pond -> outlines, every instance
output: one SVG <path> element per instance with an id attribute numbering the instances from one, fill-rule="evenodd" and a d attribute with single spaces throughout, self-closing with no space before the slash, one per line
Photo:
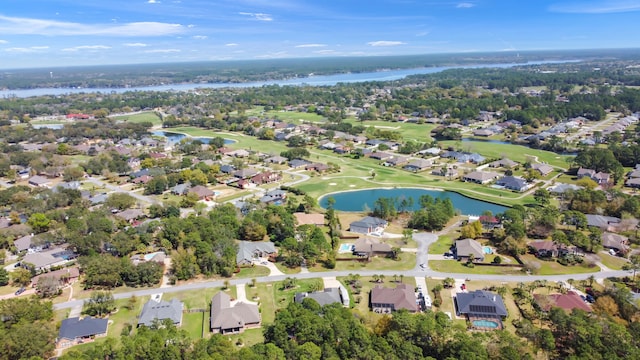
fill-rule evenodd
<path id="1" fill-rule="evenodd" d="M 186 134 L 157 130 L 159 131 L 152 131 L 152 134 L 158 136 L 166 137 L 170 143 L 177 143 L 183 139 L 187 137 L 200 141 L 205 144 L 209 144 L 213 137 L 192 137 Z M 236 142 L 233 140 L 224 138 L 224 144 L 230 144 Z"/>
<path id="2" fill-rule="evenodd" d="M 335 198 L 334 210 L 358 212 L 366 209 L 364 208 L 373 209 L 375 201 L 381 197 L 402 199 L 412 197 L 414 202 L 413 210 L 419 209 L 419 198 L 423 195 L 428 195 L 434 198 L 448 198 L 452 201 L 454 208 L 464 215 L 479 215 L 488 210 L 495 214 L 504 212 L 507 207 L 479 200 L 472 199 L 454 192 L 446 191 L 430 190 L 415 188 L 405 188 L 379 189 L 371 189 L 340 192 L 323 196 L 320 200 L 320 205 L 326 209 L 329 197 Z"/>
<path id="3" fill-rule="evenodd" d="M 486 139 L 464 138 L 463 138 L 461 141 L 464 142 L 476 142 L 485 143 L 504 144 L 512 144 L 510 143 L 511 142 L 498 140 Z"/>

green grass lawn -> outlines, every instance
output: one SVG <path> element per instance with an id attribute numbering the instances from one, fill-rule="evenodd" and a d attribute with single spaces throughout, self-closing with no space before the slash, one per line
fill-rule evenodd
<path id="1" fill-rule="evenodd" d="M 263 266 L 254 266 L 252 267 L 245 267 L 241 268 L 240 272 L 234 275 L 234 277 L 239 278 L 249 278 L 267 276 L 269 275 L 270 271 L 267 267 Z"/>
<path id="2" fill-rule="evenodd" d="M 600 267 L 596 266 L 590 267 L 585 263 L 578 265 L 569 266 L 565 266 L 561 264 L 554 261 L 545 261 L 537 259 L 532 255 L 528 254 L 522 256 L 521 259 L 526 263 L 530 262 L 533 263 L 538 264 L 539 268 L 533 274 L 540 275 L 547 275 L 570 274 L 577 274 L 597 272 L 600 271 Z"/>
<path id="3" fill-rule="evenodd" d="M 326 118 L 322 116 L 315 113 L 300 112 L 294 111 L 281 111 L 274 110 L 265 112 L 265 116 L 269 118 L 276 118 L 284 121 L 296 123 L 307 122 L 326 122 Z"/>
<path id="4" fill-rule="evenodd" d="M 134 307 L 131 311 L 124 306 L 128 305 L 129 299 L 125 299 L 117 300 L 116 302 L 118 310 L 117 312 L 109 316 L 109 321 L 114 323 L 109 324 L 107 336 L 112 338 L 116 338 L 120 337 L 127 323 L 132 325 L 134 329 L 137 327 L 137 316 L 139 316 L 145 303 L 149 300 L 150 296 L 146 296 L 142 297 L 138 297 Z"/>
<path id="5" fill-rule="evenodd" d="M 153 124 L 153 126 L 162 126 L 162 121 L 158 115 L 154 112 L 144 112 L 137 114 L 130 115 L 116 116 L 112 117 L 112 119 L 117 120 L 124 121 L 132 123 L 136 123 L 149 122 Z"/>
<path id="6" fill-rule="evenodd" d="M 502 275 L 522 275 L 522 271 L 518 268 L 494 266 L 476 266 L 473 268 L 466 267 L 465 262 L 460 262 L 456 260 L 429 260 L 429 266 L 432 270 L 449 273 L 470 273 L 479 274 Z"/>
<path id="7" fill-rule="evenodd" d="M 239 347 L 241 346 L 245 346 L 249 347 L 256 344 L 264 342 L 263 328 L 255 328 L 253 329 L 248 329 L 243 332 L 244 333 L 225 336 L 235 345 Z M 238 345 L 238 340 L 240 340 L 243 345 Z"/>
<path id="8" fill-rule="evenodd" d="M 214 295 L 222 290 L 219 288 L 205 288 L 197 291 L 189 290 L 185 290 L 185 291 L 168 293 L 164 294 L 162 300 L 168 301 L 175 298 L 183 302 L 187 309 L 208 308 Z M 236 290 L 235 286 L 231 286 L 230 289 L 225 291 L 232 298 L 236 298 Z"/>
<path id="9" fill-rule="evenodd" d="M 194 339 L 198 339 L 202 338 L 203 324 L 203 319 L 208 320 L 209 316 L 207 312 L 196 312 L 192 313 L 184 313 L 182 323 L 181 329 L 186 330 L 190 338 Z"/>
<path id="10" fill-rule="evenodd" d="M 283 282 L 278 282 L 272 283 L 271 289 L 273 293 L 275 308 L 278 309 L 286 308 L 293 300 L 295 293 L 300 292 L 307 292 L 311 290 L 319 281 L 322 289 L 322 280 L 318 278 L 315 279 L 297 279 L 295 288 L 285 290 L 282 286 Z"/>
<path id="11" fill-rule="evenodd" d="M 605 252 L 601 252 L 597 254 L 600 258 L 603 265 L 613 270 L 622 270 L 623 265 L 629 262 L 624 258 L 623 258 L 616 256 L 612 256 Z"/>
<path id="12" fill-rule="evenodd" d="M 416 253 L 401 253 L 398 260 L 394 260 L 389 258 L 377 257 L 373 257 L 370 262 L 350 261 L 336 261 L 336 267 L 332 270 L 339 271 L 376 270 L 409 270 L 414 268 L 416 263 Z M 309 271 L 314 272 L 322 272 L 328 270 L 320 265 L 315 265 L 317 266 L 309 268 Z"/>
<path id="13" fill-rule="evenodd" d="M 245 288 L 247 295 L 247 297 L 251 300 L 254 294 L 257 294 L 259 298 L 258 301 L 260 305 L 259 309 L 260 309 L 263 324 L 269 324 L 274 322 L 275 316 L 276 307 L 273 286 L 277 286 L 277 283 L 259 283 L 256 288 L 252 288 L 248 286 Z"/>
<path id="14" fill-rule="evenodd" d="M 436 254 L 441 255 L 449 251 L 454 242 L 453 238 L 457 238 L 457 233 L 453 234 L 443 235 L 439 236 L 437 241 L 430 246 L 428 253 L 431 254 Z"/>

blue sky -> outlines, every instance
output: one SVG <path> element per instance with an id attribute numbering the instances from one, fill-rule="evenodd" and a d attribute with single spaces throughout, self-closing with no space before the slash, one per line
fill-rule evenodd
<path id="1" fill-rule="evenodd" d="M 637 26 L 640 15 L 640 1 L 635 0 L 384 0 L 46 0 L 2 0 L 0 11 L 0 68 L 9 68 L 220 60 L 286 58 L 333 56 L 366 56 L 488 51 L 640 47 L 640 31 Z"/>

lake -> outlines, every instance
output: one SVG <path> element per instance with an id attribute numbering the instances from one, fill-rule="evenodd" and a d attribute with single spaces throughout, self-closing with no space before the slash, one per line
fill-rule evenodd
<path id="1" fill-rule="evenodd" d="M 414 188 L 403 188 L 383 189 L 379 188 L 377 189 L 371 189 L 352 191 L 348 191 L 325 195 L 320 200 L 320 204 L 323 208 L 327 207 L 328 198 L 332 196 L 335 200 L 334 209 L 342 211 L 349 211 L 358 212 L 363 211 L 366 205 L 369 209 L 373 209 L 375 201 L 380 197 L 395 198 L 401 199 L 410 197 L 414 199 L 414 205 L 413 210 L 419 209 L 419 199 L 421 195 L 429 195 L 435 198 L 447 198 L 451 199 L 455 209 L 465 215 L 479 215 L 484 211 L 488 210 L 495 214 L 504 212 L 508 207 L 473 199 L 454 192 L 422 189 Z"/>
<path id="2" fill-rule="evenodd" d="M 46 95 L 60 95 L 82 93 L 121 93 L 133 91 L 190 91 L 201 88 L 236 88 L 261 87 L 266 85 L 295 86 L 299 85 L 330 86 L 340 83 L 352 83 L 374 81 L 390 81 L 402 79 L 410 75 L 429 74 L 451 69 L 461 68 L 508 68 L 516 66 L 538 65 L 560 63 L 578 62 L 580 60 L 550 60 L 548 61 L 534 61 L 519 63 L 485 64 L 464 66 L 430 67 L 369 72 L 325 75 L 293 78 L 289 79 L 242 83 L 193 83 L 173 84 L 139 87 L 113 88 L 45 88 L 10 90 L 0 90 L 0 97 L 17 97 L 21 98 Z"/>
<path id="3" fill-rule="evenodd" d="M 165 131 L 151 131 L 153 135 L 165 137 L 169 142 L 173 143 L 177 143 L 186 137 L 190 137 L 191 139 L 200 141 L 205 144 L 209 144 L 213 137 L 192 137 L 188 135 L 180 133 L 171 132 Z M 228 139 L 224 138 L 224 144 L 230 144 L 235 142 L 235 140 Z"/>
<path id="4" fill-rule="evenodd" d="M 482 139 L 468 138 L 464 138 L 460 141 L 465 142 L 474 142 L 485 143 L 504 144 L 511 144 L 510 142 L 506 141 L 497 140 L 491 139 Z"/>

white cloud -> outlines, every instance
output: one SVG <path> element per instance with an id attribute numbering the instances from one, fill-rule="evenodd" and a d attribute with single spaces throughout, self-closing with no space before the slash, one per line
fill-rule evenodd
<path id="1" fill-rule="evenodd" d="M 208 36 L 204 35 L 195 35 L 197 36 L 193 36 L 193 39 L 203 40 L 208 39 Z"/>
<path id="2" fill-rule="evenodd" d="M 297 48 L 311 48 L 324 47 L 328 46 L 325 44 L 303 44 L 295 46 Z"/>
<path id="3" fill-rule="evenodd" d="M 421 37 L 429 35 L 430 32 L 428 31 L 423 31 L 418 33 L 414 36 L 418 37 Z"/>
<path id="4" fill-rule="evenodd" d="M 321 54 L 335 54 L 336 52 L 335 50 L 325 49 L 323 50 L 312 51 L 314 52 L 312 53 Z"/>
<path id="5" fill-rule="evenodd" d="M 632 0 L 599 0 L 593 1 L 594 0 L 586 2 L 585 1 L 560 4 L 554 4 L 549 7 L 549 11 L 553 12 L 564 13 L 592 14 L 618 13 L 640 11 L 640 3 Z"/>
<path id="6" fill-rule="evenodd" d="M 112 48 L 110 46 L 100 45 L 82 45 L 84 46 L 79 46 L 68 48 L 62 49 L 62 51 L 71 52 L 73 52 L 83 50 L 104 50 Z"/>
<path id="7" fill-rule="evenodd" d="M 272 21 L 273 19 L 272 15 L 263 13 L 255 13 L 243 12 L 239 12 L 240 15 L 248 16 L 260 21 Z"/>
<path id="8" fill-rule="evenodd" d="M 178 49 L 153 49 L 155 50 L 151 50 L 143 51 L 146 53 L 178 53 L 182 51 Z"/>
<path id="9" fill-rule="evenodd" d="M 31 53 L 49 49 L 49 46 L 34 46 L 30 47 L 14 47 L 5 49 L 6 52 L 21 53 Z"/>
<path id="10" fill-rule="evenodd" d="M 254 58 L 265 59 L 281 58 L 289 56 L 287 55 L 289 54 L 285 51 L 279 51 L 281 52 L 277 52 L 266 54 L 254 56 L 256 57 Z"/>
<path id="11" fill-rule="evenodd" d="M 147 3 L 152 4 L 156 4 L 160 3 L 160 1 L 154 0 L 148 0 Z"/>
<path id="12" fill-rule="evenodd" d="M 475 4 L 466 2 L 464 2 L 456 5 L 456 8 L 470 8 L 475 7 Z"/>
<path id="13" fill-rule="evenodd" d="M 136 22 L 121 24 L 85 24 L 42 19 L 10 17 L 0 15 L 0 33 L 6 34 L 59 36 L 87 35 L 119 36 L 125 37 L 134 36 L 160 36 L 177 34 L 184 32 L 185 28 L 183 25 L 157 22 Z"/>
<path id="14" fill-rule="evenodd" d="M 395 46 L 401 45 L 405 45 L 407 43 L 400 41 L 374 41 L 366 43 L 370 46 L 375 47 Z"/>
<path id="15" fill-rule="evenodd" d="M 145 47 L 149 46 L 148 44 L 144 43 L 124 43 L 123 45 L 127 47 Z"/>
<path id="16" fill-rule="evenodd" d="M 225 46 L 230 47 L 234 47 L 240 45 L 236 43 L 228 43 L 226 44 L 225 45 Z"/>
<path id="17" fill-rule="evenodd" d="M 6 40 L 1 40 L 0 38 L 0 44 L 6 44 L 9 42 Z"/>

